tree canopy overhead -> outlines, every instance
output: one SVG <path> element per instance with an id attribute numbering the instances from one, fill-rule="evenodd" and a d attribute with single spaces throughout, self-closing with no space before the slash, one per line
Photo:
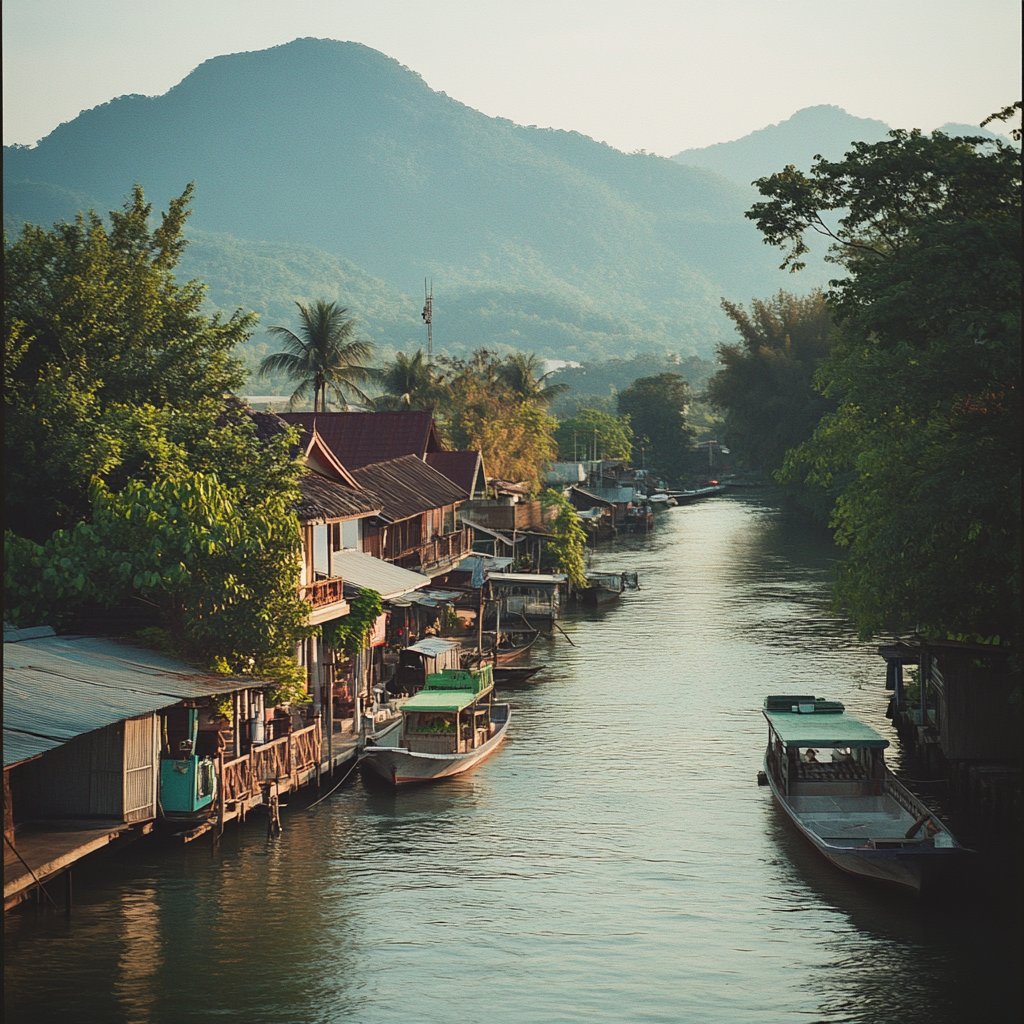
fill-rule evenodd
<path id="1" fill-rule="evenodd" d="M 838 408 L 824 417 L 813 438 L 788 456 L 784 478 L 824 489 L 834 499 L 832 522 L 838 540 L 849 548 L 836 592 L 864 635 L 915 630 L 931 635 L 1018 637 L 1020 612 L 1020 390 L 1021 154 L 998 141 L 896 131 L 882 144 L 856 144 L 842 161 L 817 160 L 808 175 L 789 168 L 756 183 L 766 199 L 749 211 L 769 242 L 784 248 L 786 266 L 799 267 L 811 231 L 824 235 L 843 274 L 832 286 L 828 297 L 838 328 L 836 347 L 820 374 L 820 386 Z"/>

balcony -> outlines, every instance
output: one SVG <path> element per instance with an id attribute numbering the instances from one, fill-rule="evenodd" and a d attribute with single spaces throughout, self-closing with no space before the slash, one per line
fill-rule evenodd
<path id="1" fill-rule="evenodd" d="M 427 575 L 440 575 L 451 570 L 464 557 L 472 552 L 472 531 L 465 527 L 448 534 L 435 536 L 432 540 L 427 541 L 390 556 L 389 560 L 404 568 L 416 569 Z"/>
<path id="2" fill-rule="evenodd" d="M 299 588 L 300 597 L 311 606 L 309 624 L 314 625 L 347 615 L 351 609 L 344 597 L 344 582 L 341 577 L 317 578 L 313 583 Z"/>

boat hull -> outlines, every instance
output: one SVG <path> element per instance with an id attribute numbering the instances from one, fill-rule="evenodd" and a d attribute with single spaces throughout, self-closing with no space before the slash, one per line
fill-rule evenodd
<path id="1" fill-rule="evenodd" d="M 907 821 L 913 824 L 914 818 L 901 816 L 895 800 L 889 800 L 890 808 L 882 807 L 881 815 L 891 819 L 894 827 L 880 838 L 871 839 L 866 831 L 861 837 L 835 838 L 821 834 L 813 820 L 816 816 L 798 808 L 779 788 L 766 757 L 764 770 L 775 801 L 802 835 L 834 866 L 851 875 L 894 884 L 917 893 L 922 893 L 948 881 L 960 870 L 969 851 L 960 846 L 938 847 L 922 841 L 914 842 L 907 838 Z M 918 803 L 909 792 L 904 790 L 904 803 Z M 848 815 L 853 832 L 857 823 L 856 812 Z M 888 785 L 899 786 L 898 782 L 890 775 Z"/>
<path id="2" fill-rule="evenodd" d="M 378 745 L 366 746 L 360 762 L 377 775 L 394 785 L 435 781 L 461 774 L 467 771 L 493 754 L 506 738 L 511 716 L 509 705 L 494 705 L 506 709 L 505 719 L 492 737 L 474 750 L 458 754 L 437 754 L 414 752 L 405 747 L 385 745 L 379 742 L 388 738 L 387 734 L 379 738 Z"/>

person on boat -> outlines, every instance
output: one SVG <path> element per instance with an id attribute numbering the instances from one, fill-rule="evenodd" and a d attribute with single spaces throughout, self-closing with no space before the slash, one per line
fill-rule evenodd
<path id="1" fill-rule="evenodd" d="M 817 764 L 816 750 L 813 748 L 807 748 L 803 756 L 804 763 L 811 764 Z"/>

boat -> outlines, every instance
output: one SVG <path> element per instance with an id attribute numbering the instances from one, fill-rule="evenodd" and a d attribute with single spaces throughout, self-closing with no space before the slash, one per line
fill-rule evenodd
<path id="1" fill-rule="evenodd" d="M 401 705 L 399 719 L 392 725 L 368 738 L 360 762 L 378 775 L 395 785 L 436 780 L 460 774 L 491 755 L 505 739 L 511 718 L 510 704 L 495 702 L 493 666 L 485 664 L 477 668 L 447 669 L 428 675 L 424 687 Z"/>
<path id="2" fill-rule="evenodd" d="M 617 600 L 626 589 L 639 589 L 637 573 L 611 572 L 592 572 L 587 575 L 587 586 L 577 590 L 576 594 L 577 598 L 582 604 L 590 606 L 600 606 Z"/>
<path id="3" fill-rule="evenodd" d="M 493 668 L 495 683 L 505 686 L 514 685 L 527 682 L 535 675 L 544 669 L 545 665 L 525 666 L 504 666 L 498 665 Z"/>
<path id="4" fill-rule="evenodd" d="M 804 695 L 774 695 L 766 697 L 762 711 L 768 724 L 768 744 L 759 781 L 769 786 L 778 804 L 804 836 L 835 866 L 853 875 L 889 882 L 920 892 L 950 877 L 971 851 L 961 845 L 946 826 L 921 800 L 902 785 L 886 765 L 883 752 L 890 742 L 867 725 L 847 715 L 843 703 Z"/>

